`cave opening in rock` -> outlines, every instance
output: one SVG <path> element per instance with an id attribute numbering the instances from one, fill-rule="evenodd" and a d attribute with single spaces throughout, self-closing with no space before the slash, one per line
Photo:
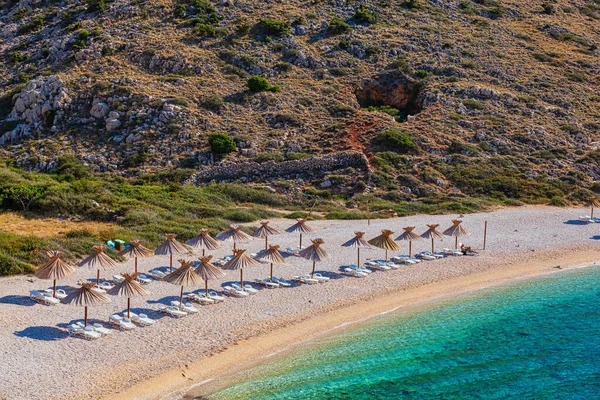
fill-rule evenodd
<path id="1" fill-rule="evenodd" d="M 370 111 L 376 111 L 383 112 L 392 116 L 399 122 L 405 122 L 409 115 L 413 115 L 418 114 L 421 110 L 421 103 L 419 99 L 421 84 L 417 82 L 412 82 L 399 79 L 396 77 L 380 77 L 379 79 L 365 83 L 355 91 L 356 98 L 361 108 Z"/>

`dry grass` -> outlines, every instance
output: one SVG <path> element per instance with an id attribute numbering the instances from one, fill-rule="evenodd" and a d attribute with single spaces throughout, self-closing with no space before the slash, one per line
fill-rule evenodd
<path id="1" fill-rule="evenodd" d="M 99 222 L 78 222 L 48 218 L 26 218 L 19 214 L 9 212 L 0 214 L 0 231 L 6 233 L 14 234 L 22 236 L 31 236 L 41 238 L 50 238 L 65 234 L 70 231 L 79 230 L 84 230 L 94 234 L 113 230 L 118 227 L 112 224 Z"/>

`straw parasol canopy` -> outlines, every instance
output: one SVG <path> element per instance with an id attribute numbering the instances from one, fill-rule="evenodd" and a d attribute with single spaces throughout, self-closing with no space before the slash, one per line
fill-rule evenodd
<path id="1" fill-rule="evenodd" d="M 125 279 L 119 283 L 114 287 L 107 292 L 111 295 L 116 295 L 124 297 L 127 297 L 127 315 L 130 319 L 131 297 L 139 297 L 148 295 L 149 293 L 137 280 L 138 274 L 137 272 L 132 274 L 126 273 L 121 273 L 121 275 Z"/>
<path id="2" fill-rule="evenodd" d="M 302 249 L 302 237 L 303 233 L 309 233 L 314 231 L 315 230 L 311 227 L 307 225 L 307 220 L 305 219 L 297 219 L 297 222 L 285 230 L 289 233 L 294 233 L 299 232 L 300 236 L 299 249 Z"/>
<path id="3" fill-rule="evenodd" d="M 396 240 L 405 241 L 409 241 L 409 258 L 412 258 L 412 241 L 415 240 L 422 240 L 422 237 L 418 235 L 418 234 L 414 232 L 415 226 L 409 226 L 411 227 L 407 227 L 403 228 L 404 232 L 396 238 Z"/>
<path id="4" fill-rule="evenodd" d="M 428 230 L 421 235 L 422 238 L 427 239 L 431 239 L 431 252 L 434 253 L 434 240 L 437 239 L 443 240 L 444 236 L 444 235 L 436 229 L 439 227 L 439 224 L 430 224 L 432 225 L 427 224 Z"/>
<path id="5" fill-rule="evenodd" d="M 208 229 L 199 229 L 199 235 L 193 238 L 186 242 L 186 246 L 187 245 L 193 248 L 202 249 L 202 256 L 206 255 L 205 254 L 205 250 L 207 249 L 212 251 L 217 249 L 220 247 L 220 243 L 215 239 L 211 237 Z"/>
<path id="6" fill-rule="evenodd" d="M 594 217 L 594 208 L 599 208 L 600 206 L 600 198 L 597 196 L 593 196 L 589 198 L 589 203 L 591 207 L 591 211 L 590 218 L 593 219 Z"/>
<path id="7" fill-rule="evenodd" d="M 357 266 L 360 267 L 360 249 L 365 248 L 369 249 L 371 247 L 368 242 L 364 238 L 365 232 L 356 231 L 358 232 L 354 232 L 355 237 L 340 246 L 347 247 L 352 247 L 357 249 Z"/>
<path id="8" fill-rule="evenodd" d="M 63 301 L 63 303 L 77 306 L 84 307 L 84 326 L 87 326 L 88 312 L 88 307 L 100 305 L 108 303 L 111 301 L 108 295 L 94 289 L 95 284 L 92 282 L 85 282 L 80 284 L 80 287 L 69 294 Z"/>
<path id="9" fill-rule="evenodd" d="M 208 279 L 217 279 L 225 276 L 225 273 L 219 268 L 213 265 L 210 261 L 213 257 L 211 256 L 207 256 L 199 258 L 200 264 L 195 268 L 195 272 L 204 280 L 205 284 L 205 294 L 208 298 Z"/>
<path id="10" fill-rule="evenodd" d="M 223 232 L 219 233 L 216 237 L 218 240 L 232 242 L 234 243 L 233 250 L 235 251 L 237 243 L 246 243 L 252 240 L 252 236 L 249 235 L 242 231 L 242 229 L 239 225 L 231 224 L 229 229 Z"/>
<path id="11" fill-rule="evenodd" d="M 265 239 L 265 251 L 268 250 L 268 237 L 269 235 L 273 235 L 280 234 L 280 233 L 281 232 L 274 228 L 269 226 L 269 221 L 262 221 L 260 222 L 261 226 L 252 234 L 252 236 L 261 238 L 264 237 Z"/>
<path id="12" fill-rule="evenodd" d="M 313 266 L 312 270 L 311 277 L 314 276 L 315 271 L 316 263 L 330 258 L 329 254 L 320 246 L 324 244 L 324 240 L 319 238 L 313 240 L 311 239 L 312 245 L 300 251 L 299 256 L 300 256 L 308 260 L 313 260 Z"/>
<path id="13" fill-rule="evenodd" d="M 259 264 L 258 262 L 247 254 L 245 249 L 235 249 L 234 252 L 234 257 L 226 263 L 223 267 L 223 269 L 232 270 L 240 270 L 240 287 L 243 288 L 243 269 L 249 267 Z"/>
<path id="14" fill-rule="evenodd" d="M 149 257 L 154 254 L 152 250 L 148 249 L 142 245 L 142 240 L 131 240 L 129 243 L 130 246 L 126 249 L 125 249 L 118 253 L 119 256 L 123 256 L 127 259 L 134 257 L 135 261 L 135 269 L 134 271 L 137 275 L 138 269 L 138 258 L 145 257 Z"/>
<path id="15" fill-rule="evenodd" d="M 270 277 L 273 281 L 273 265 L 279 265 L 283 266 L 288 264 L 284 257 L 283 257 L 279 251 L 280 245 L 270 245 L 268 249 L 260 254 L 257 258 L 261 261 L 265 262 L 270 263 Z"/>
<path id="16" fill-rule="evenodd" d="M 47 251 L 47 255 L 49 259 L 47 263 L 35 272 L 35 276 L 40 279 L 53 279 L 53 297 L 56 297 L 56 284 L 57 280 L 63 279 L 74 272 L 75 268 L 61 259 L 63 253 L 59 251 Z"/>
<path id="17" fill-rule="evenodd" d="M 385 250 L 385 256 L 386 262 L 388 257 L 388 251 L 400 251 L 400 246 L 390 237 L 395 233 L 392 231 L 384 229 L 380 235 L 376 237 L 369 240 L 368 243 L 374 246 Z"/>
<path id="18" fill-rule="evenodd" d="M 191 261 L 179 260 L 181 267 L 172 272 L 165 277 L 164 280 L 172 284 L 176 285 L 181 286 L 180 299 L 180 308 L 182 305 L 183 297 L 183 293 L 184 287 L 198 287 L 202 286 L 203 282 L 201 276 L 197 274 L 193 268 L 194 263 Z"/>
<path id="19" fill-rule="evenodd" d="M 462 220 L 452 220 L 453 225 L 449 228 L 444 231 L 443 234 L 447 236 L 454 237 L 455 237 L 455 248 L 458 248 L 458 238 L 464 236 L 468 236 L 472 234 L 462 226 Z"/>
<path id="20" fill-rule="evenodd" d="M 156 255 L 169 255 L 170 257 L 169 265 L 171 274 L 173 271 L 173 255 L 182 255 L 186 254 L 189 255 L 193 253 L 193 250 L 187 245 L 183 244 L 176 240 L 176 234 L 165 234 L 166 241 L 157 248 L 154 253 Z"/>
<path id="21" fill-rule="evenodd" d="M 93 249 L 94 253 L 90 255 L 79 263 L 80 268 L 81 267 L 87 266 L 91 269 L 97 269 L 97 284 L 101 283 L 100 282 L 100 268 L 106 269 L 113 268 L 117 267 L 119 265 L 105 253 L 107 247 L 102 245 L 103 246 L 95 246 L 91 249 Z"/>

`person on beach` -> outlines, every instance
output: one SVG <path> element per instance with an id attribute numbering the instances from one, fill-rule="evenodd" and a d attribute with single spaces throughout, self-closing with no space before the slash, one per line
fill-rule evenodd
<path id="1" fill-rule="evenodd" d="M 468 251 L 466 247 L 462 242 L 460 245 L 460 251 L 464 254 L 462 255 L 467 255 L 467 251 Z"/>

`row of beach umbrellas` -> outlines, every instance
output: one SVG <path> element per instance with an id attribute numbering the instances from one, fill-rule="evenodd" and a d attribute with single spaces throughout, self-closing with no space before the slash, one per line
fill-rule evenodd
<path id="1" fill-rule="evenodd" d="M 205 256 L 205 249 L 214 250 L 220 247 L 219 242 L 211 237 L 208 230 L 202 228 L 198 236 L 183 244 L 177 241 L 174 234 L 165 235 L 166 241 L 153 252 L 143 246 L 140 240 L 132 240 L 129 247 L 118 254 L 127 258 L 134 257 L 135 273 L 122 273 L 123 280 L 107 293 L 128 298 L 127 312 L 129 317 L 132 297 L 144 296 L 150 293 L 136 280 L 139 275 L 137 270 L 138 258 L 150 256 L 154 254 L 170 255 L 169 273 L 163 280 L 181 287 L 180 296 L 180 304 L 182 304 L 184 287 L 199 287 L 203 285 L 208 294 L 208 281 L 224 276 L 223 271 L 211 263 L 212 256 Z M 223 269 L 240 271 L 240 286 L 243 287 L 243 270 L 257 264 L 261 261 L 270 264 L 270 275 L 273 279 L 273 266 L 288 264 L 276 245 L 268 245 L 268 236 L 280 233 L 268 225 L 268 221 L 264 221 L 252 236 L 265 238 L 265 250 L 258 254 L 256 259 L 247 254 L 246 250 L 236 248 L 236 244 L 247 242 L 253 238 L 241 230 L 238 225 L 231 225 L 230 229 L 217 235 L 218 239 L 234 242 L 234 256 L 224 265 Z M 110 302 L 110 297 L 105 293 L 93 289 L 100 281 L 100 268 L 106 269 L 119 266 L 116 262 L 105 253 L 106 246 L 94 246 L 92 254 L 81 261 L 79 265 L 97 269 L 96 283 L 90 282 L 81 283 L 79 288 L 68 295 L 62 302 L 83 306 L 85 310 L 84 324 L 87 324 L 87 307 Z M 453 220 L 453 225 L 441 234 L 437 229 L 438 225 L 428 225 L 428 230 L 421 235 L 416 234 L 413 227 L 403 228 L 404 232 L 395 239 L 409 241 L 409 257 L 412 257 L 412 240 L 431 239 L 433 252 L 434 240 L 449 236 L 455 237 L 458 245 L 458 237 L 471 235 L 461 224 L 461 220 Z M 76 269 L 61 259 L 63 253 L 50 250 L 47 254 L 49 261 L 35 273 L 37 278 L 53 280 L 53 296 L 56 297 L 56 281 L 65 278 Z M 392 238 L 394 232 L 383 229 L 380 235 L 368 241 L 364 239 L 364 232 L 355 232 L 355 237 L 341 246 L 357 248 L 357 265 L 360 265 L 360 248 L 377 247 L 386 251 L 386 261 L 388 250 L 397 251 L 401 248 Z M 313 239 L 311 245 L 299 251 L 299 256 L 313 262 L 311 276 L 315 273 L 316 263 L 330 258 L 328 253 L 323 249 L 324 239 Z M 181 266 L 173 271 L 173 254 L 192 254 L 193 248 L 202 248 L 203 252 L 198 265 L 190 261 L 180 260 Z M 300 220 L 286 231 L 300 233 L 300 245 L 302 240 L 302 233 L 313 232 L 313 229 L 306 224 L 306 220 Z"/>

